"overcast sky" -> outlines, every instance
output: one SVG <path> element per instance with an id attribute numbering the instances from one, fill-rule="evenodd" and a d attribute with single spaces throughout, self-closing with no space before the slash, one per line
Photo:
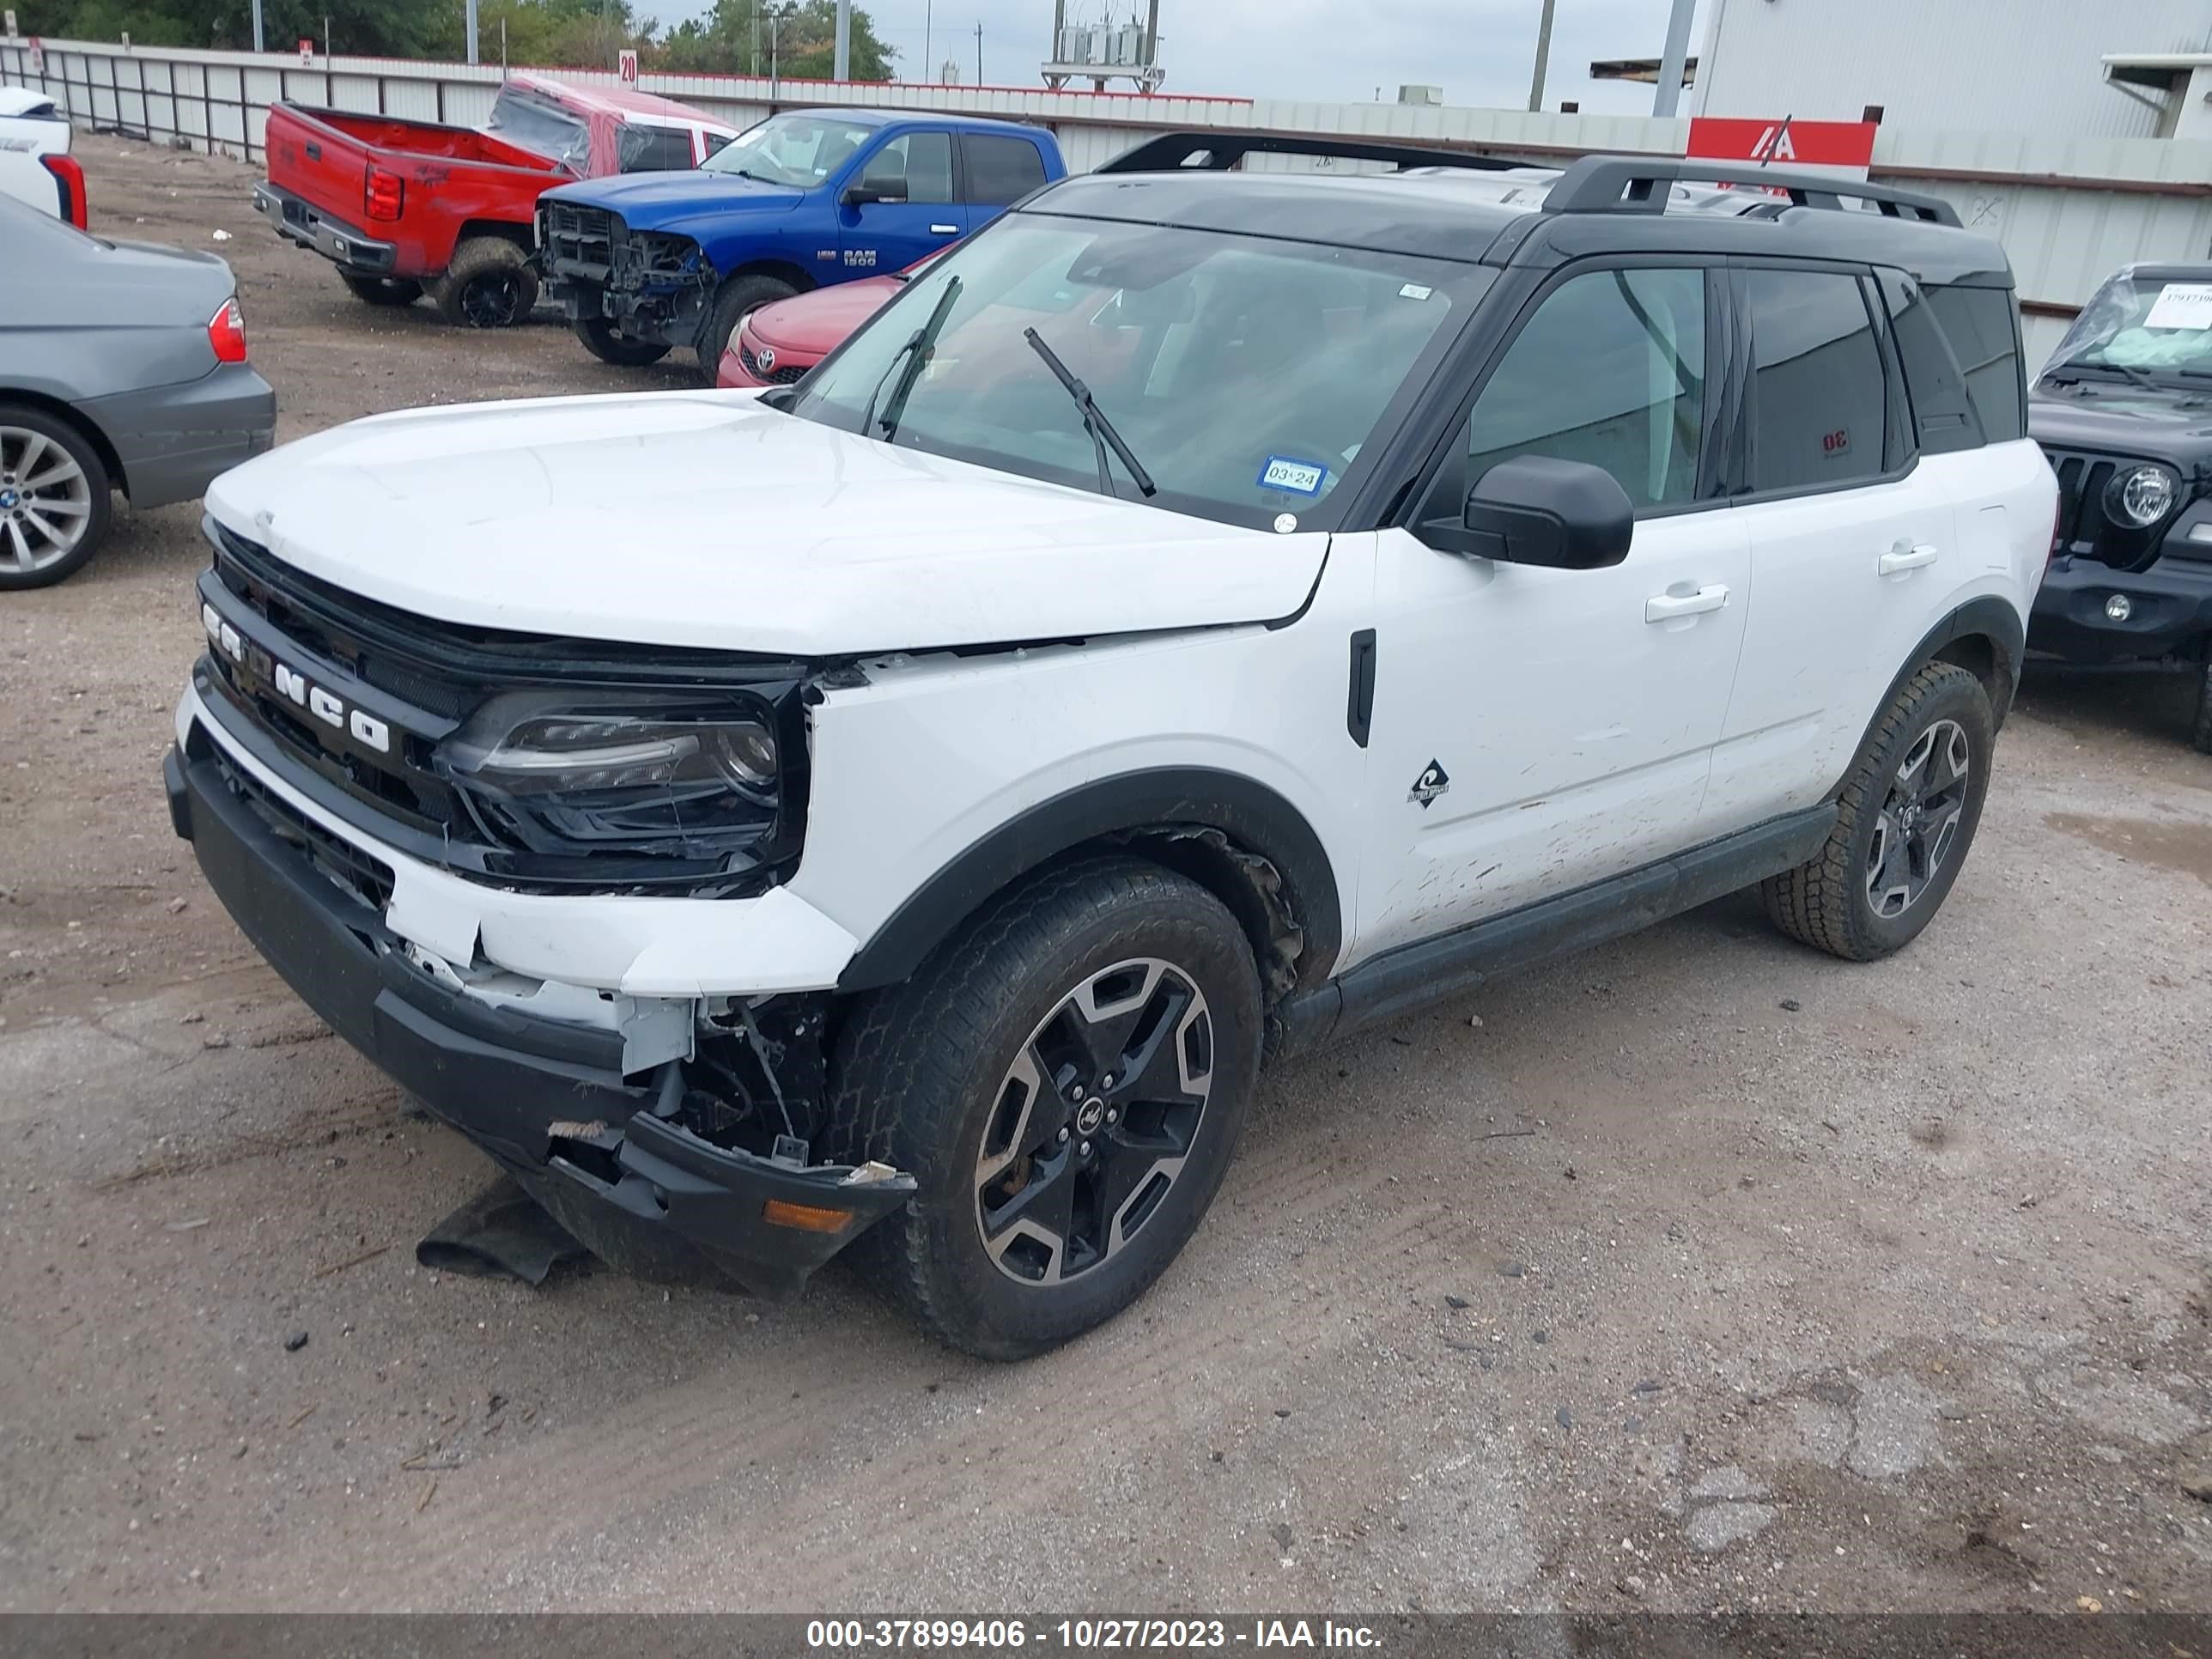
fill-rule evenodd
<path id="1" fill-rule="evenodd" d="M 1402 82 L 1440 84 L 1451 105 L 1525 108 L 1541 0 L 1162 0 L 1160 28 L 1166 90 L 1332 101 L 1394 100 Z M 933 78 L 933 65 L 957 55 L 964 82 L 975 79 L 976 23 L 983 24 L 983 79 L 994 84 L 1035 85 L 1051 30 L 1052 0 L 863 0 L 881 38 L 897 50 L 901 79 Z M 1578 98 L 1585 110 L 1649 113 L 1653 87 L 1589 82 L 1586 67 L 1593 59 L 1659 55 L 1672 0 L 1557 0 L 1545 105 Z M 669 22 L 708 10 L 707 0 L 647 0 L 643 9 Z M 1069 21 L 1097 22 L 1109 11 L 1107 0 L 1068 0 Z M 1116 23 L 1128 19 L 1133 0 L 1115 0 L 1109 12 Z M 1689 50 L 1698 50 L 1706 0 L 1701 0 Z"/>

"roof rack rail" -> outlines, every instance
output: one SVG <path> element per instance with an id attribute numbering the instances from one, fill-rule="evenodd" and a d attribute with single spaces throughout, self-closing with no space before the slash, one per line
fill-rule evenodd
<path id="1" fill-rule="evenodd" d="M 1543 210 L 1549 213 L 1663 212 L 1668 198 L 1665 186 L 1684 182 L 1760 186 L 1785 192 L 1793 206 L 1838 210 L 1846 198 L 1869 202 L 1885 216 L 1959 228 L 1960 222 L 1954 207 L 1939 198 L 1851 179 L 1765 167 L 1756 162 L 1591 155 L 1572 161 L 1549 193 Z"/>
<path id="2" fill-rule="evenodd" d="M 1107 173 L 1230 170 L 1252 153 L 1316 156 L 1390 163 L 1399 167 L 1445 166 L 1480 171 L 1508 171 L 1526 164 L 1438 146 L 1328 136 L 1232 129 L 1204 129 L 1172 131 L 1139 143 L 1095 170 Z"/>

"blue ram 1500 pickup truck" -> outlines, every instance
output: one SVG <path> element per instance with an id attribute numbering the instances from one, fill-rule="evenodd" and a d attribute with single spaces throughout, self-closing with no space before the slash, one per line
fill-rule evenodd
<path id="1" fill-rule="evenodd" d="M 691 346 L 709 376 L 740 319 L 750 310 L 807 289 L 897 270 L 987 223 L 1012 203 L 1066 171 L 1054 137 L 1041 129 L 988 119 L 906 115 L 893 110 L 827 110 L 781 113 L 743 133 L 693 171 L 604 179 L 558 187 L 539 198 L 537 234 L 541 268 L 583 344 L 605 362 L 629 366 L 653 362 L 677 346 Z"/>

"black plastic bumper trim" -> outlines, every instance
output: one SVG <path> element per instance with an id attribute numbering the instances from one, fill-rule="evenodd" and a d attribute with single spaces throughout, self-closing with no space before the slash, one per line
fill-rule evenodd
<path id="1" fill-rule="evenodd" d="M 763 1296 L 787 1296 L 854 1237 L 912 1197 L 915 1182 L 908 1176 L 848 1187 L 844 1165 L 793 1166 L 708 1143 L 646 1112 L 657 1096 L 650 1079 L 634 1084 L 619 1073 L 620 1037 L 478 1004 L 410 965 L 380 917 L 276 836 L 225 783 L 214 759 L 193 760 L 173 749 L 162 765 L 173 823 L 191 839 L 205 878 L 240 929 L 304 1001 L 341 1036 L 506 1169 L 594 1254 L 618 1267 L 659 1279 L 726 1278 Z M 621 1138 L 612 1151 L 622 1177 L 611 1182 L 556 1154 L 556 1123 L 599 1123 Z M 817 1233 L 768 1224 L 763 1208 L 772 1199 L 851 1211 L 853 1219 L 838 1232 Z"/>

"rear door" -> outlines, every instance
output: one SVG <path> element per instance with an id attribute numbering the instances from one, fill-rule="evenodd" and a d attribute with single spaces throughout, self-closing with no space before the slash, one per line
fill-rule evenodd
<path id="1" fill-rule="evenodd" d="M 908 129 L 878 146 L 860 161 L 837 205 L 842 276 L 887 274 L 902 269 L 965 234 L 968 210 L 957 201 L 952 133 L 941 130 Z"/>
<path id="2" fill-rule="evenodd" d="M 1737 317 L 1750 342 L 1741 427 L 1746 440 L 1732 498 L 1751 546 L 1750 627 L 1709 790 L 1704 831 L 1715 836 L 1816 802 L 1838 781 L 1895 673 L 1942 613 L 1941 592 L 1956 584 L 1962 561 L 1951 499 L 1934 470 L 1923 465 L 1893 361 L 1872 273 L 1848 266 L 1742 262 L 1733 271 Z"/>
<path id="3" fill-rule="evenodd" d="M 962 154 L 963 198 L 969 209 L 969 229 L 980 229 L 1008 206 L 1048 182 L 1048 174 L 1042 151 L 1036 143 L 1018 134 L 966 131 L 958 136 Z"/>

